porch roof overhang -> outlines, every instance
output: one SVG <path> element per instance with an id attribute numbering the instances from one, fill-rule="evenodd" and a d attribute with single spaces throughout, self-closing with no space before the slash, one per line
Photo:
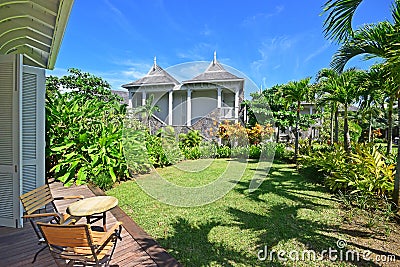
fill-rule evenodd
<path id="1" fill-rule="evenodd" d="M 0 54 L 24 54 L 23 61 L 26 65 L 48 69 L 53 69 L 54 67 L 64 33 L 72 7 L 74 0 L 0 0 Z"/>

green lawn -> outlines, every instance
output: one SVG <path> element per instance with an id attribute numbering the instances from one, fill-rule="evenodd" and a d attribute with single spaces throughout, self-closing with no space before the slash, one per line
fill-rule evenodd
<path id="1" fill-rule="evenodd" d="M 182 208 L 161 203 L 146 194 L 135 181 L 124 182 L 106 193 L 116 196 L 122 209 L 163 246 L 173 256 L 185 266 L 349 266 L 349 262 L 315 261 L 279 261 L 275 253 L 273 261 L 259 261 L 256 253 L 267 245 L 269 251 L 282 249 L 286 251 L 295 250 L 299 252 L 307 249 L 319 252 L 330 247 L 335 249 L 337 240 L 343 236 L 338 229 L 341 222 L 338 208 L 339 204 L 324 187 L 309 180 L 298 174 L 293 165 L 278 162 L 274 163 L 265 181 L 255 192 L 249 193 L 247 189 L 257 167 L 257 162 L 248 162 L 242 179 L 232 190 L 222 198 L 210 204 L 198 207 Z M 218 159 L 211 162 L 206 160 L 188 161 L 181 163 L 178 168 L 173 166 L 156 170 L 152 174 L 144 175 L 138 178 L 151 182 L 157 172 L 169 181 L 180 185 L 193 186 L 204 185 L 211 182 L 223 173 L 231 161 L 222 159 Z M 185 196 L 194 198 L 197 196 Z"/>

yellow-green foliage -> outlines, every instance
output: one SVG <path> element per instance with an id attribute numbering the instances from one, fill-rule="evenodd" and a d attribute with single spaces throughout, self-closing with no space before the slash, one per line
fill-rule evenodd
<path id="1" fill-rule="evenodd" d="M 369 145 L 357 144 L 348 156 L 341 145 L 336 145 L 330 150 L 324 152 L 320 151 L 312 153 L 308 156 L 303 156 L 301 161 L 304 167 L 314 167 L 325 175 L 325 183 L 332 191 L 344 190 L 348 190 L 352 193 L 359 192 L 365 194 L 379 196 L 390 196 L 394 188 L 395 165 L 386 163 L 386 158 L 378 150 L 374 145 Z"/>

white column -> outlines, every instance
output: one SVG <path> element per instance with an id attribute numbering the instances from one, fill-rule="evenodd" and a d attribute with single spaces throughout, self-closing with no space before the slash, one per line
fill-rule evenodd
<path id="1" fill-rule="evenodd" d="M 142 106 L 145 106 L 146 104 L 146 92 L 144 91 L 142 91 Z"/>
<path id="2" fill-rule="evenodd" d="M 236 91 L 235 94 L 234 108 L 235 116 L 235 121 L 237 124 L 239 117 L 239 91 Z"/>
<path id="3" fill-rule="evenodd" d="M 173 123 L 173 90 L 170 90 L 168 96 L 168 102 L 169 100 L 168 109 L 168 125 L 172 125 Z"/>
<path id="4" fill-rule="evenodd" d="M 217 89 L 217 108 L 221 108 L 222 104 L 222 96 L 221 98 L 222 94 L 222 90 L 219 86 Z"/>
<path id="5" fill-rule="evenodd" d="M 313 113 L 313 108 L 314 107 L 310 106 L 310 113 L 308 114 L 312 115 Z"/>
<path id="6" fill-rule="evenodd" d="M 133 96 L 133 92 L 129 91 L 128 92 L 128 108 L 133 108 L 132 98 Z"/>
<path id="7" fill-rule="evenodd" d="M 187 104 L 186 102 L 187 110 L 187 126 L 191 126 L 191 112 L 192 114 L 191 109 L 191 89 L 188 89 L 187 92 Z"/>

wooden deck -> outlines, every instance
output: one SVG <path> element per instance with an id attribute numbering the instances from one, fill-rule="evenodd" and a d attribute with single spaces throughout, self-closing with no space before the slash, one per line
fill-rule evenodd
<path id="1" fill-rule="evenodd" d="M 122 241 L 118 240 L 115 253 L 111 262 L 111 266 L 182 266 L 162 248 L 128 216 L 118 207 L 107 213 L 107 227 L 111 226 L 117 221 L 123 222 Z M 23 228 L 19 229 L 4 227 L 0 227 L 0 266 L 57 266 L 52 257 L 47 249 L 40 253 L 35 264 L 31 263 L 35 254 L 41 247 L 37 243 L 37 238 L 28 221 Z M 74 186 L 69 188 L 65 188 L 59 183 L 52 183 L 50 186 L 54 197 L 55 196 L 82 195 L 86 197 L 90 197 L 104 194 L 100 189 L 85 186 Z M 60 212 L 65 212 L 67 206 L 74 201 L 72 200 L 55 201 Z M 86 223 L 85 219 L 81 219 L 81 222 Z"/>

